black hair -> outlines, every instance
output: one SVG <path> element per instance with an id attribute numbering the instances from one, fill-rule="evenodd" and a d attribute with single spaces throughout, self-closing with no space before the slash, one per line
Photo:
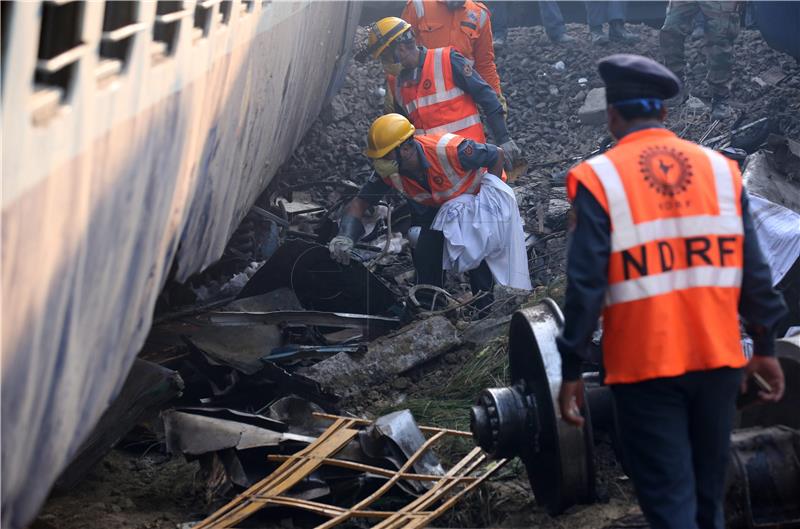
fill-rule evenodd
<path id="1" fill-rule="evenodd" d="M 648 98 L 639 98 L 637 99 L 632 99 L 617 101 L 610 103 L 620 114 L 625 120 L 644 119 L 659 119 L 663 105 L 662 99 Z"/>

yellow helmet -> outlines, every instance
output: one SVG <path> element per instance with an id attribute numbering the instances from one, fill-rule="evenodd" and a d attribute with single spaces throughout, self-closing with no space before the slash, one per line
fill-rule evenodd
<path id="1" fill-rule="evenodd" d="M 370 27 L 367 51 L 376 59 L 385 51 L 387 47 L 399 37 L 408 33 L 411 28 L 409 23 L 398 17 L 386 17 L 376 22 Z"/>
<path id="2" fill-rule="evenodd" d="M 364 153 L 367 157 L 375 159 L 383 157 L 396 148 L 409 138 L 413 136 L 415 128 L 407 118 L 397 113 L 391 113 L 379 117 L 372 124 L 368 132 L 367 139 L 368 146 Z"/>

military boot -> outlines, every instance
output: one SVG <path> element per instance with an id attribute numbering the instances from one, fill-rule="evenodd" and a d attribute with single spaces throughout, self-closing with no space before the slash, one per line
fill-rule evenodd
<path id="1" fill-rule="evenodd" d="M 592 45 L 597 45 L 604 46 L 609 43 L 609 37 L 605 34 L 601 24 L 601 26 L 590 27 L 590 33 L 591 41 Z"/>
<path id="2" fill-rule="evenodd" d="M 689 97 L 689 93 L 687 85 L 685 80 L 681 78 L 681 88 L 678 94 L 671 98 L 666 100 L 666 104 L 667 108 L 674 109 L 679 107 L 683 105 Z"/>
<path id="3" fill-rule="evenodd" d="M 626 29 L 625 24 L 623 20 L 612 20 L 609 24 L 609 39 L 612 41 L 626 43 L 634 43 L 640 40 L 638 35 Z"/>

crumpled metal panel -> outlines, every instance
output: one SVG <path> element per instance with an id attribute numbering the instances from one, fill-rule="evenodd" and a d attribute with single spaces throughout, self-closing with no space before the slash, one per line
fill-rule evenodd
<path id="1" fill-rule="evenodd" d="M 23 528 L 35 515 L 57 476 L 74 455 L 123 384 L 150 327 L 155 300 L 176 257 L 176 277 L 182 280 L 218 259 L 231 233 L 316 117 L 347 55 L 360 10 L 360 3 L 308 2 L 252 3 L 256 12 L 236 14 L 222 30 L 216 20 L 210 35 L 193 42 L 192 17 L 183 17 L 174 54 L 157 62 L 151 55 L 152 31 L 143 31 L 134 39 L 129 66 L 110 88 L 99 88 L 95 73 L 97 54 L 94 48 L 81 57 L 68 98 L 48 123 L 34 126 L 29 112 L 41 13 L 40 2 L 17 2 L 4 34 L 3 127 L 2 293 L 2 527 Z M 93 23 L 81 25 L 86 46 L 98 46 L 100 37 Z M 86 3 L 86 19 L 102 21 L 103 2 Z M 140 4 L 144 24 L 153 24 L 156 3 Z"/>

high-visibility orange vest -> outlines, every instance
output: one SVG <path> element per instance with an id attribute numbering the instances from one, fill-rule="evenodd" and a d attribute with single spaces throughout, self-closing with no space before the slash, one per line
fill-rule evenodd
<path id="1" fill-rule="evenodd" d="M 418 43 L 430 49 L 452 46 L 456 49 L 475 67 L 475 71 L 494 89 L 496 93 L 501 94 L 500 80 L 496 68 L 489 9 L 482 3 L 471 0 L 466 0 L 462 8 L 451 9 L 442 0 L 408 0 L 400 17 L 412 25 Z"/>
<path id="2" fill-rule="evenodd" d="M 740 367 L 747 364 L 740 345 L 738 309 L 743 262 L 743 230 L 741 206 L 742 181 L 737 165 L 718 153 L 681 139 L 666 129 L 652 128 L 631 133 L 603 155 L 594 157 L 571 170 L 567 177 L 568 195 L 573 200 L 579 183 L 587 188 L 608 213 L 611 225 L 611 252 L 607 274 L 609 283 L 603 314 L 603 357 L 607 383 L 628 383 L 723 367 Z"/>
<path id="3" fill-rule="evenodd" d="M 429 206 L 438 206 L 462 194 L 476 194 L 480 186 L 481 180 L 486 171 L 485 169 L 467 170 L 462 167 L 458 157 L 458 147 L 465 138 L 449 133 L 444 134 L 416 136 L 415 140 L 421 145 L 426 159 L 429 165 L 427 172 L 429 191 L 412 178 L 400 175 L 395 175 L 383 178 L 384 182 L 418 203 Z"/>
<path id="4" fill-rule="evenodd" d="M 393 92 L 396 100 L 417 130 L 415 134 L 424 135 L 451 133 L 483 143 L 486 141 L 478 107 L 470 95 L 466 93 L 455 84 L 450 56 L 452 47 L 428 49 L 418 83 L 405 85 L 400 82 L 399 78 L 395 79 L 395 88 Z"/>

